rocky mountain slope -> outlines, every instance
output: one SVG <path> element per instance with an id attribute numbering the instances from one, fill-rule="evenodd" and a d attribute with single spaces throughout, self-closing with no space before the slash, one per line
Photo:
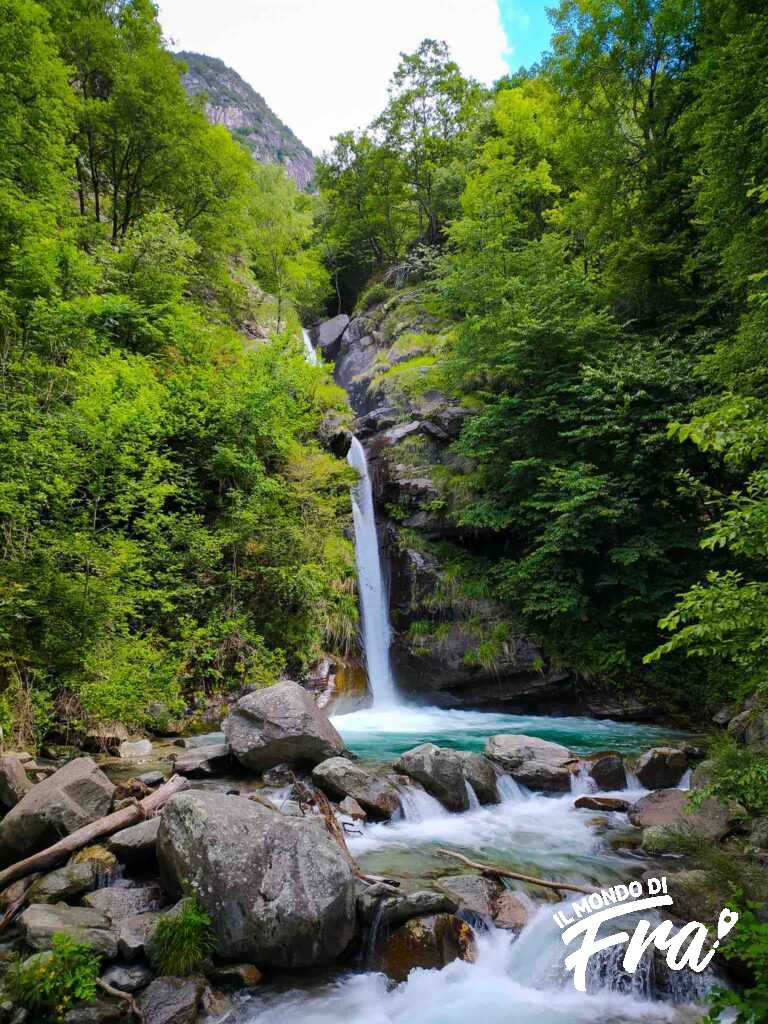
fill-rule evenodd
<path id="1" fill-rule="evenodd" d="M 189 68 L 181 81 L 189 94 L 195 96 L 203 93 L 207 95 L 206 112 L 211 123 L 225 125 L 237 139 L 244 143 L 259 162 L 281 163 L 300 189 L 308 189 L 314 178 L 314 159 L 311 152 L 273 112 L 262 97 L 235 71 L 219 59 L 187 51 L 176 54 Z"/>

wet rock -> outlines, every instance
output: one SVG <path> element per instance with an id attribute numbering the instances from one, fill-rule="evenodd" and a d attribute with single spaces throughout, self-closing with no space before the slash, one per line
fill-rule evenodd
<path id="1" fill-rule="evenodd" d="M 609 751 L 592 754 L 583 759 L 589 774 L 596 784 L 599 790 L 606 791 L 624 790 L 626 786 L 626 776 L 624 763 L 621 755 L 615 752 Z"/>
<path id="2" fill-rule="evenodd" d="M 7 809 L 15 807 L 31 788 L 33 784 L 28 777 L 23 764 L 20 758 L 6 755 L 0 758 L 0 804 Z"/>
<path id="3" fill-rule="evenodd" d="M 614 798 L 587 795 L 576 798 L 575 807 L 581 809 L 587 809 L 599 811 L 616 812 L 626 812 L 632 805 L 630 801 L 619 798 Z"/>
<path id="4" fill-rule="evenodd" d="M 341 314 L 318 324 L 310 331 L 315 346 L 319 348 L 325 360 L 335 360 L 339 353 L 341 338 L 350 322 L 349 316 Z"/>
<path id="5" fill-rule="evenodd" d="M 121 743 L 118 752 L 118 756 L 125 759 L 135 759 L 149 757 L 152 753 L 152 744 L 150 740 L 146 739 L 133 740 L 135 741 L 127 740 Z"/>
<path id="6" fill-rule="evenodd" d="M 174 796 L 163 809 L 158 840 L 158 858 L 167 890 L 180 894 L 183 886 L 191 886 L 212 918 L 218 955 L 279 967 L 294 967 L 330 963 L 348 947 L 354 932 L 354 878 L 339 847 L 320 825 L 308 818 L 291 818 L 270 811 L 256 803 L 237 797 L 191 791 Z"/>
<path id="7" fill-rule="evenodd" d="M 638 760 L 635 767 L 635 773 L 639 781 L 645 788 L 657 790 L 670 788 L 676 786 L 680 781 L 688 766 L 688 760 L 686 754 L 680 749 L 669 747 L 657 747 L 646 751 Z"/>
<path id="8" fill-rule="evenodd" d="M 497 780 L 497 773 L 493 764 L 484 756 L 476 752 L 457 751 L 465 779 L 472 787 L 481 805 L 492 805 L 500 802 Z"/>
<path id="9" fill-rule="evenodd" d="M 339 804 L 339 811 L 343 814 L 355 820 L 364 821 L 367 817 L 366 813 L 357 801 L 352 797 L 347 796 Z"/>
<path id="10" fill-rule="evenodd" d="M 108 917 L 91 908 L 71 907 L 64 905 L 33 904 L 24 911 L 18 920 L 24 940 L 28 946 L 35 950 L 46 950 L 52 948 L 53 936 L 60 933 L 69 934 L 75 941 L 90 944 L 97 953 L 109 959 L 114 958 L 117 952 L 117 940 Z"/>
<path id="11" fill-rule="evenodd" d="M 86 895 L 83 900 L 85 905 L 101 912 L 114 923 L 133 916 L 159 910 L 164 902 L 163 892 L 159 885 L 152 884 L 133 887 L 113 886 L 97 890 Z"/>
<path id="12" fill-rule="evenodd" d="M 457 752 L 451 749 L 439 747 L 431 743 L 424 743 L 406 752 L 395 762 L 395 769 L 418 781 L 424 789 L 438 800 L 450 811 L 466 811 L 469 807 L 469 800 L 465 783 L 463 763 Z"/>
<path id="13" fill-rule="evenodd" d="M 70 860 L 70 864 L 84 864 L 89 865 L 102 884 L 113 876 L 117 865 L 117 859 L 106 847 L 99 844 L 95 844 L 84 848 L 75 853 Z"/>
<path id="14" fill-rule="evenodd" d="M 0 865 L 5 866 L 44 848 L 77 829 L 96 820 L 109 812 L 115 787 L 90 758 L 82 757 L 71 761 L 47 779 L 33 787 L 9 812 L 0 824 Z"/>
<path id="15" fill-rule="evenodd" d="M 262 773 L 262 781 L 266 786 L 277 787 L 292 785 L 296 778 L 294 765 L 286 764 L 278 764 L 272 768 L 268 769 Z"/>
<path id="16" fill-rule="evenodd" d="M 523 929 L 536 911 L 536 906 L 533 900 L 524 892 L 516 892 L 505 889 L 495 901 L 493 908 L 493 920 L 496 927 L 517 932 Z"/>
<path id="17" fill-rule="evenodd" d="M 137 1001 L 142 1016 L 143 1024 L 194 1024 L 204 985 L 202 978 L 189 978 L 161 977 L 152 982 L 143 992 Z"/>
<path id="18" fill-rule="evenodd" d="M 344 757 L 333 757 L 322 762 L 313 769 L 312 778 L 315 784 L 333 799 L 341 799 L 347 796 L 354 798 L 370 817 L 378 819 L 388 819 L 400 810 L 400 798 L 395 787 Z"/>
<path id="19" fill-rule="evenodd" d="M 132 964 L 116 964 L 108 968 L 102 976 L 103 982 L 120 991 L 132 993 L 144 988 L 154 979 L 154 973 L 149 966 L 143 963 L 134 963 Z"/>
<path id="20" fill-rule="evenodd" d="M 207 1019 L 213 1019 L 217 1021 L 223 1021 L 225 1017 L 233 1007 L 233 1000 L 231 995 L 206 985 L 203 991 L 200 1004 L 200 1014 Z"/>
<path id="21" fill-rule="evenodd" d="M 125 918 L 119 922 L 117 936 L 119 953 L 124 960 L 133 961 L 143 958 L 146 952 L 147 945 L 150 941 L 156 927 L 163 915 L 159 912 L 150 912 Z"/>
<path id="22" fill-rule="evenodd" d="M 208 978 L 217 985 L 226 988 L 237 989 L 254 987 L 260 983 L 263 977 L 262 972 L 253 964 L 227 964 L 212 967 L 207 973 Z"/>
<path id="23" fill-rule="evenodd" d="M 460 908 L 469 910 L 490 922 L 494 916 L 494 906 L 505 890 L 500 882 L 474 874 L 459 874 L 451 876 L 446 876 L 440 879 L 440 888 L 457 901 Z"/>
<path id="24" fill-rule="evenodd" d="M 235 705 L 225 723 L 225 731 L 235 756 L 244 766 L 260 771 L 288 762 L 306 762 L 314 765 L 344 753 L 343 740 L 328 719 L 318 709 L 309 693 L 295 682 L 286 681 L 248 695 Z"/>
<path id="25" fill-rule="evenodd" d="M 346 417 L 335 411 L 327 411 L 324 416 L 317 430 L 317 436 L 322 446 L 340 458 L 346 458 L 350 448 L 353 435 L 346 421 Z"/>
<path id="26" fill-rule="evenodd" d="M 474 933 L 469 924 L 450 914 L 438 915 L 411 919 L 392 933 L 386 940 L 378 952 L 379 968 L 396 982 L 403 982 L 413 968 L 439 969 L 456 959 L 473 961 L 475 956 Z"/>
<path id="27" fill-rule="evenodd" d="M 53 903 L 61 901 L 73 900 L 94 889 L 98 882 L 99 875 L 91 864 L 81 863 L 74 863 L 49 873 L 36 881 L 29 890 L 27 902 L 32 904 Z"/>
<path id="28" fill-rule="evenodd" d="M 174 763 L 175 771 L 188 777 L 205 777 L 216 773 L 226 768 L 229 763 L 231 754 L 229 743 L 223 743 L 214 745 L 194 748 L 177 757 Z"/>
<path id="29" fill-rule="evenodd" d="M 109 850 L 125 863 L 133 865 L 152 863 L 156 856 L 156 843 L 160 822 L 160 817 L 154 817 L 116 833 L 108 839 L 107 844 Z"/>
<path id="30" fill-rule="evenodd" d="M 126 1005 L 123 1001 L 116 998 L 101 998 L 93 1001 L 79 1004 L 67 1012 L 62 1019 L 63 1024 L 112 1024 L 112 1022 L 124 1021 L 126 1014 Z"/>
<path id="31" fill-rule="evenodd" d="M 520 735 L 497 735 L 487 739 L 485 755 L 498 764 L 518 782 L 532 789 L 548 791 L 569 791 L 571 783 L 572 768 L 578 763 L 573 754 L 566 748 L 558 744 L 535 737 Z"/>
<path id="32" fill-rule="evenodd" d="M 714 841 L 718 841 L 746 818 L 746 810 L 734 801 L 725 802 L 712 798 L 707 798 L 694 810 L 688 807 L 688 792 L 676 789 L 655 790 L 638 801 L 628 811 L 630 822 L 637 827 L 645 829 L 657 826 L 668 828 L 687 829 Z"/>
<path id="33" fill-rule="evenodd" d="M 410 893 L 402 893 L 392 894 L 389 887 L 378 885 L 365 885 L 357 896 L 358 915 L 365 926 L 369 926 L 377 918 L 380 926 L 389 929 L 400 925 L 412 918 L 447 913 L 454 914 L 459 906 L 458 900 L 449 893 L 427 890 Z"/>
<path id="34" fill-rule="evenodd" d="M 722 908 L 728 904 L 729 894 L 710 872 L 702 870 L 686 870 L 667 875 L 668 890 L 674 902 L 670 912 L 679 918 L 689 921 L 695 920 L 705 923 L 709 923 L 717 919 Z"/>
<path id="35" fill-rule="evenodd" d="M 146 785 L 150 787 L 154 787 L 160 785 L 165 781 L 165 777 L 163 773 L 158 771 L 147 772 L 136 777 Z"/>
<path id="36" fill-rule="evenodd" d="M 642 834 L 641 849 L 651 856 L 662 856 L 666 854 L 678 852 L 680 848 L 680 833 L 678 829 L 662 826 L 651 826 L 644 829 Z"/>

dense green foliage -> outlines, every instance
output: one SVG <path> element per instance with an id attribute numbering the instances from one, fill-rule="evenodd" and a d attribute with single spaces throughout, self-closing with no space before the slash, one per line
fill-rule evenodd
<path id="1" fill-rule="evenodd" d="M 765 255 L 768 229 L 767 64 L 768 21 L 763 7 L 747 0 L 695 3 L 685 0 L 564 0 L 553 12 L 552 50 L 538 68 L 507 77 L 488 93 L 464 80 L 441 45 L 427 42 L 397 68 L 386 109 L 365 134 L 342 136 L 320 170 L 324 215 L 333 226 L 329 267 L 346 286 L 373 273 L 360 307 L 387 299 L 382 289 L 420 281 L 422 300 L 455 325 L 410 361 L 404 357 L 375 386 L 448 389 L 472 411 L 454 448 L 463 470 L 440 474 L 442 511 L 462 528 L 462 543 L 493 594 L 507 605 L 518 627 L 541 641 L 549 654 L 587 677 L 663 685 L 671 708 L 715 706 L 763 687 L 768 616 L 765 586 L 766 522 L 764 355 L 768 314 Z M 416 95 L 423 115 L 413 123 L 406 115 Z"/>
<path id="2" fill-rule="evenodd" d="M 11 965 L 5 979 L 5 988 L 15 1005 L 32 1012 L 35 1020 L 43 1024 L 62 1021 L 70 1009 L 80 1002 L 93 1000 L 96 996 L 100 967 L 99 958 L 88 944 L 77 943 L 67 934 L 55 934 L 52 940 L 51 951 L 34 954 L 25 960 L 18 960 Z"/>
<path id="3" fill-rule="evenodd" d="M 153 933 L 151 943 L 151 955 L 153 963 L 161 975 L 187 976 L 200 970 L 206 957 L 214 947 L 211 917 L 200 906 L 196 898 L 188 897 L 182 901 L 180 908 L 161 917 Z"/>
<path id="4" fill-rule="evenodd" d="M 327 289 L 327 277 L 311 250 L 312 198 L 298 193 L 279 168 L 258 166 L 223 128 L 211 127 L 180 85 L 181 66 L 164 50 L 153 6 L 146 0 L 104 4 L 95 0 L 1 0 L 0 97 L 0 460 L 0 725 L 32 743 L 61 715 L 72 726 L 114 717 L 136 726 L 216 687 L 266 684 L 286 668 L 296 672 L 350 631 L 355 612 L 351 547 L 342 532 L 348 511 L 349 469 L 319 446 L 315 435 L 324 415 L 344 403 L 323 370 L 307 366 L 298 337 L 298 309 L 310 310 Z"/>
<path id="5" fill-rule="evenodd" d="M 768 973 L 765 968 L 768 961 L 768 924 L 761 915 L 761 907 L 756 904 L 739 907 L 739 922 L 723 952 L 727 959 L 735 959 L 752 972 L 755 981 L 742 992 L 721 988 L 715 989 L 710 998 L 710 1013 L 706 1019 L 712 1024 L 723 1019 L 721 1015 L 726 1012 L 726 1018 L 734 1024 L 761 1024 L 768 1019 Z"/>

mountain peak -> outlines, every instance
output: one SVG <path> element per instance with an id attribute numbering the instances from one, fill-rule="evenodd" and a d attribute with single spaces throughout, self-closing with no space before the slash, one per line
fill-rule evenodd
<path id="1" fill-rule="evenodd" d="M 218 58 L 183 50 L 174 55 L 188 67 L 182 78 L 182 83 L 189 94 L 195 96 L 203 93 L 207 95 L 206 114 L 212 123 L 225 125 L 235 137 L 245 145 L 259 162 L 281 164 L 301 189 L 307 189 L 313 181 L 315 168 L 313 154 L 274 113 L 260 94 L 235 71 Z"/>

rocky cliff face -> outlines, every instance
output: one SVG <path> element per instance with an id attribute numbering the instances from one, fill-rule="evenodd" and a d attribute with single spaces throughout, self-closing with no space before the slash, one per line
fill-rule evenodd
<path id="1" fill-rule="evenodd" d="M 189 52 L 181 52 L 176 55 L 188 68 L 181 81 L 191 96 L 203 94 L 207 96 L 206 113 L 212 123 L 225 125 L 253 154 L 259 162 L 282 164 L 301 190 L 307 190 L 313 182 L 315 170 L 314 159 L 310 151 L 272 111 L 261 96 L 232 69 L 216 58 Z"/>

